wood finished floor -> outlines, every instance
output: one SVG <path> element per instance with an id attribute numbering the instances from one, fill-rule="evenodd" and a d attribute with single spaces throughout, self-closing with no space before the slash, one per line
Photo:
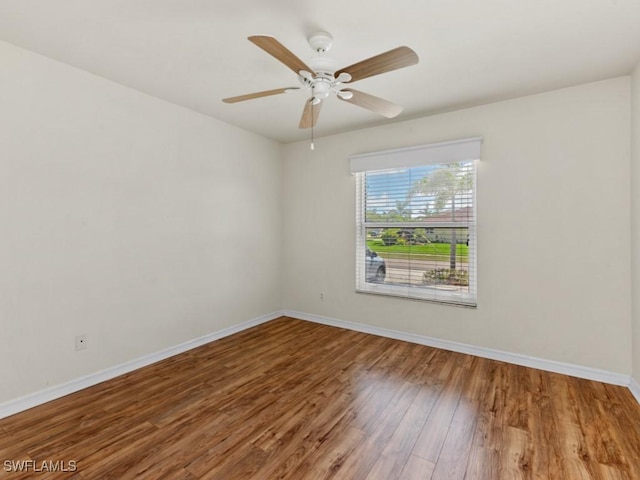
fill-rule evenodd
<path id="1" fill-rule="evenodd" d="M 281 318 L 0 421 L 0 478 L 127 479 L 365 479 L 369 480 L 458 479 L 640 479 L 640 407 L 627 389 L 288 318 Z M 76 473 L 8 473 L 3 468 L 5 460 L 77 461 Z"/>

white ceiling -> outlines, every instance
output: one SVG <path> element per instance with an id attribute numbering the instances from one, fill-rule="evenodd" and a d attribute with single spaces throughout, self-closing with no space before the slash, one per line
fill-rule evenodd
<path id="1" fill-rule="evenodd" d="M 306 63 L 314 54 L 305 38 L 317 30 L 328 30 L 335 39 L 329 54 L 342 67 L 404 44 L 414 49 L 420 58 L 420 64 L 356 82 L 353 87 L 405 106 L 396 121 L 628 74 L 640 60 L 640 0 L 207 0 L 0 0 L 0 39 L 147 93 L 285 143 L 307 138 L 310 131 L 297 129 L 306 94 L 300 93 L 278 95 L 235 104 L 224 104 L 222 98 L 298 84 L 293 72 L 246 39 L 250 35 L 270 33 Z M 363 109 L 330 97 L 325 103 L 316 130 L 316 137 L 391 121 Z"/>

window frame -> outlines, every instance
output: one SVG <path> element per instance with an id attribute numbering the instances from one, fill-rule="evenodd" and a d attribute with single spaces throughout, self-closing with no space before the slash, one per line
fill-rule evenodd
<path id="1" fill-rule="evenodd" d="M 389 296 L 473 308 L 477 307 L 477 213 L 478 209 L 477 200 L 478 165 L 480 157 L 479 150 L 481 139 L 476 138 L 435 144 L 363 155 L 352 156 L 352 171 L 356 178 L 356 293 L 362 293 Z M 386 170 L 391 171 L 398 168 L 397 163 L 387 168 L 378 168 L 385 165 L 377 162 L 375 168 L 367 169 L 363 165 L 363 157 L 370 155 L 378 157 L 382 154 L 402 153 L 411 150 L 412 156 L 422 148 L 428 153 L 430 148 L 452 145 L 454 146 L 470 140 L 478 141 L 478 151 L 470 158 L 462 158 L 454 162 L 450 158 L 444 161 L 426 161 L 422 163 L 414 158 L 407 168 L 457 163 L 472 163 L 472 218 L 466 225 L 459 222 L 418 221 L 414 222 L 366 222 L 366 173 L 371 172 L 378 174 Z M 469 242 L 468 274 L 469 282 L 469 292 L 447 291 L 434 286 L 398 285 L 368 282 L 366 270 L 367 228 L 400 228 L 450 228 L 455 227 L 468 228 Z M 354 157 L 358 163 L 357 171 L 353 171 Z M 469 153 L 464 154 L 469 157 Z"/>

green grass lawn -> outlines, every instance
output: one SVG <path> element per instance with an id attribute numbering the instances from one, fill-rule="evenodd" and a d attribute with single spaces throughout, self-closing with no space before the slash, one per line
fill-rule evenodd
<path id="1" fill-rule="evenodd" d="M 441 260 L 448 259 L 450 254 L 450 243 L 432 243 L 421 245 L 397 245 L 385 246 L 381 239 L 373 239 L 369 238 L 366 245 L 373 251 L 377 253 L 382 257 L 404 258 L 410 255 L 419 255 L 419 258 L 426 260 Z M 468 246 L 464 244 L 457 244 L 456 253 L 458 259 L 463 262 L 468 262 Z"/>

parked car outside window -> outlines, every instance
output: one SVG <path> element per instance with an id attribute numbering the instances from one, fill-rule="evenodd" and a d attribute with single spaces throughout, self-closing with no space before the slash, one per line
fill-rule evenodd
<path id="1" fill-rule="evenodd" d="M 366 281 L 370 283 L 384 283 L 385 278 L 386 274 L 386 265 L 384 259 L 375 252 L 367 248 L 366 251 Z"/>

